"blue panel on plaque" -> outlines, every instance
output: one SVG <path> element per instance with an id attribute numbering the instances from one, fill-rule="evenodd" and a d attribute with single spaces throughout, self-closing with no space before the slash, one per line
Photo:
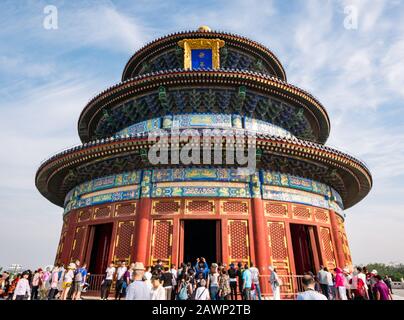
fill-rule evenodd
<path id="1" fill-rule="evenodd" d="M 212 69 L 212 50 L 210 49 L 193 49 L 192 51 L 191 49 L 192 69 L 204 68 L 207 69 Z"/>

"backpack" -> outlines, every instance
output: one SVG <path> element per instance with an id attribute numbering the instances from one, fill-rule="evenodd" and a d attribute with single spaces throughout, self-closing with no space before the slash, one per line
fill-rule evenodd
<path id="1" fill-rule="evenodd" d="M 177 296 L 177 299 L 180 300 L 187 300 L 188 298 L 188 293 L 187 284 L 185 283 L 184 282 L 181 286 L 181 288 Z"/>

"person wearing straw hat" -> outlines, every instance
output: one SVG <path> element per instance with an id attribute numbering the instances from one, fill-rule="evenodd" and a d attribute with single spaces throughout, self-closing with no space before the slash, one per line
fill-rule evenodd
<path id="1" fill-rule="evenodd" d="M 151 293 L 149 288 L 145 281 L 143 281 L 143 277 L 145 270 L 143 263 L 139 262 L 136 262 L 133 268 L 134 270 L 134 281 L 129 285 L 127 289 L 126 300 L 150 300 L 151 298 Z"/>

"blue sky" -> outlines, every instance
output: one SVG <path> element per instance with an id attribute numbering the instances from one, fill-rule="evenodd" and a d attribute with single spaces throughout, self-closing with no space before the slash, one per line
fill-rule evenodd
<path id="1" fill-rule="evenodd" d="M 0 42 L 0 130 L 2 146 L 0 153 L 0 266 L 16 263 L 31 267 L 52 263 L 60 234 L 62 209 L 51 204 L 38 193 L 34 185 L 35 172 L 41 161 L 56 152 L 78 143 L 77 122 L 81 110 L 89 99 L 105 88 L 119 81 L 125 64 L 134 51 L 155 38 L 176 31 L 195 29 L 201 25 L 208 25 L 213 29 L 237 33 L 261 42 L 275 52 L 286 69 L 288 81 L 314 94 L 327 107 L 331 120 L 331 133 L 328 144 L 349 152 L 365 161 L 373 172 L 374 186 L 367 198 L 348 211 L 346 225 L 354 262 L 404 262 L 404 124 L 404 3 L 400 1 L 363 0 L 325 1 L 276 1 L 155 1 L 151 0 L 121 1 L 22 1 L 1 1 Z M 58 30 L 47 30 L 43 27 L 44 7 L 51 4 L 58 8 Z M 358 13 L 358 28 L 349 30 L 344 27 L 345 11 L 346 6 L 354 6 Z"/>

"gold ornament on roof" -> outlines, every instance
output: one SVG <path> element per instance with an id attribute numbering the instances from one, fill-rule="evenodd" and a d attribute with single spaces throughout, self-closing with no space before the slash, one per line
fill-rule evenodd
<path id="1" fill-rule="evenodd" d="M 203 32 L 210 32 L 211 30 L 211 28 L 205 25 L 201 26 L 198 28 L 198 31 Z"/>

